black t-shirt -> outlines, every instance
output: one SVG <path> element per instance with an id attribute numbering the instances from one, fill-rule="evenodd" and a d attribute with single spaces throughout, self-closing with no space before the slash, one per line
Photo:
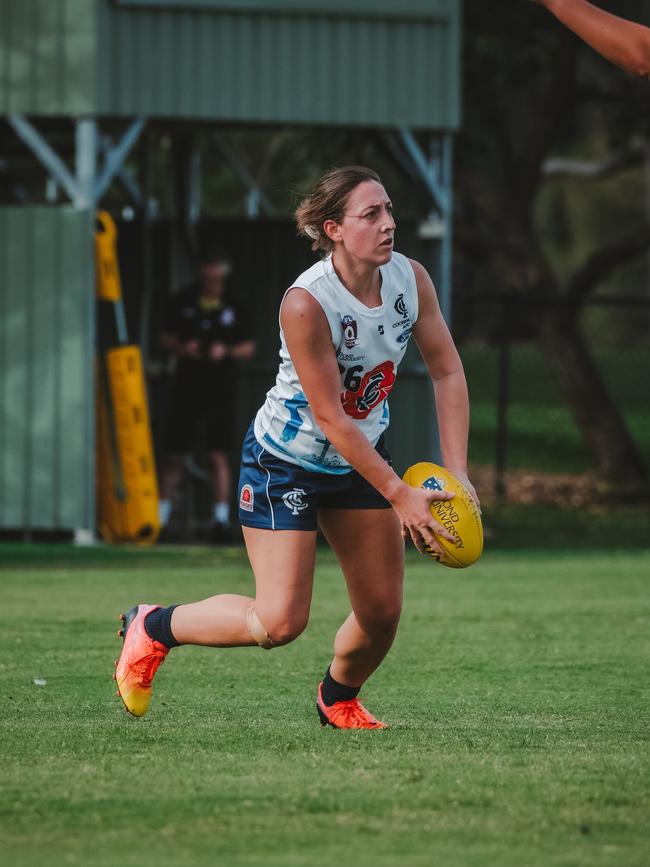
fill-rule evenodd
<path id="1" fill-rule="evenodd" d="M 230 347 L 253 338 L 251 317 L 247 307 L 226 294 L 215 308 L 202 304 L 198 284 L 183 289 L 169 299 L 164 331 L 184 343 L 195 338 L 201 344 L 201 359 L 178 358 L 177 377 L 182 387 L 203 389 L 213 387 L 218 384 L 222 387 L 233 384 L 236 373 L 236 362 L 229 356 L 218 362 L 208 359 L 209 346 L 216 341 Z"/>

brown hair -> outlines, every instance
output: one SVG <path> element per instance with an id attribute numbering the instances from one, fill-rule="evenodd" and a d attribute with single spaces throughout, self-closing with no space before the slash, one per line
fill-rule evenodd
<path id="1" fill-rule="evenodd" d="M 322 175 L 310 194 L 301 201 L 294 213 L 299 233 L 312 239 L 312 251 L 319 251 L 323 256 L 329 254 L 333 248 L 333 243 L 323 230 L 323 222 L 330 219 L 338 223 L 342 221 L 349 196 L 353 189 L 364 181 L 374 181 L 381 183 L 380 177 L 371 169 L 361 166 L 347 166 L 329 170 Z"/>

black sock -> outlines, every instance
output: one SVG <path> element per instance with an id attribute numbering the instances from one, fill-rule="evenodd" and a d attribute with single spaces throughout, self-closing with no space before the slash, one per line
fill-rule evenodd
<path id="1" fill-rule="evenodd" d="M 324 703 L 328 707 L 339 701 L 348 701 L 355 698 L 359 692 L 361 687 L 353 687 L 347 686 L 338 682 L 332 678 L 329 666 L 323 680 L 321 692 Z"/>
<path id="2" fill-rule="evenodd" d="M 144 618 L 144 627 L 146 632 L 149 637 L 169 648 L 180 646 L 180 643 L 174 637 L 171 628 L 171 617 L 173 612 L 177 605 L 173 605 L 166 608 L 159 608 L 153 611 Z"/>

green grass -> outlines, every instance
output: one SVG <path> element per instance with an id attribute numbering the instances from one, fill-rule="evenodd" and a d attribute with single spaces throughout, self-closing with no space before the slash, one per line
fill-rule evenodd
<path id="1" fill-rule="evenodd" d="M 586 453 L 581 435 L 545 361 L 536 347 L 514 346 L 511 352 L 510 396 L 508 418 L 508 437 L 507 464 L 509 468 L 524 468 L 549 472 L 583 472 L 590 468 L 590 456 Z M 650 404 L 648 400 L 647 373 L 650 357 L 647 349 L 637 348 L 632 349 L 598 350 L 596 359 L 621 412 L 646 461 L 650 467 Z M 470 438 L 470 455 L 473 463 L 494 464 L 496 451 L 498 374 L 498 352 L 494 349 L 467 347 L 461 352 L 470 388 L 472 415 Z"/>
<path id="2" fill-rule="evenodd" d="M 138 600 L 172 602 L 224 591 L 250 592 L 252 584 L 243 551 L 172 550 L 134 551 L 3 546 L 0 551 L 4 627 L 0 663 L 3 678 L 0 822 L 0 850 L 7 865 L 92 865 L 96 867 L 240 867 L 323 867 L 332 865 L 496 867 L 627 867 L 648 865 L 650 797 L 648 656 L 650 652 L 649 551 L 488 551 L 481 562 L 466 572 L 449 571 L 415 555 L 409 557 L 405 613 L 395 649 L 364 691 L 368 706 L 393 724 L 389 731 L 370 733 L 337 732 L 319 727 L 313 708 L 314 687 L 327 662 L 333 633 L 347 609 L 342 581 L 331 554 L 320 552 L 312 622 L 300 641 L 277 651 L 184 648 L 174 651 L 160 673 L 150 714 L 140 721 L 127 717 L 114 696 L 110 674 L 118 646 L 116 613 Z"/>

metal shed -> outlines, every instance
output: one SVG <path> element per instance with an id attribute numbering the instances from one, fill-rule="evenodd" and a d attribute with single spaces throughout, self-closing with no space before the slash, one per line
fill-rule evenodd
<path id="1" fill-rule="evenodd" d="M 9 127 L 68 202 L 26 199 L 8 181 L 0 212 L 0 527 L 94 529 L 94 454 L 92 374 L 94 335 L 92 248 L 93 213 L 114 181 L 148 123 L 250 124 L 360 128 L 383 132 L 393 152 L 417 184 L 429 191 L 442 306 L 450 311 L 450 234 L 452 133 L 459 125 L 459 0 L 354 0 L 4 0 L 0 13 L 0 109 Z M 122 122 L 122 137 L 113 142 L 101 134 L 106 123 Z M 417 132 L 428 134 L 428 150 L 419 145 Z"/>

